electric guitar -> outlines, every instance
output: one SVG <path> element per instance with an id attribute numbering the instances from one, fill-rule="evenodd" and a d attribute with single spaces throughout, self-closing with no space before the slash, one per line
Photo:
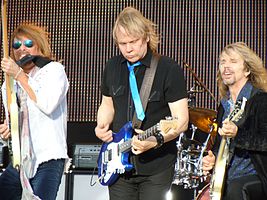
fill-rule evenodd
<path id="1" fill-rule="evenodd" d="M 124 173 L 125 171 L 129 171 L 133 169 L 133 165 L 129 161 L 129 157 L 130 153 L 129 152 L 132 146 L 131 144 L 132 140 L 133 130 L 132 126 L 132 122 L 128 122 L 122 127 L 118 133 L 113 133 L 113 141 L 107 143 L 103 143 L 99 154 L 98 161 L 98 175 L 100 183 L 105 186 L 110 185 L 116 181 L 119 175 Z M 142 133 L 138 135 L 138 139 L 143 141 L 149 137 L 155 135 L 158 131 L 162 131 L 164 133 L 168 132 L 171 128 L 175 128 L 177 125 L 177 120 L 168 119 L 166 120 L 162 120 L 158 123 Z"/>
<path id="2" fill-rule="evenodd" d="M 222 197 L 224 182 L 226 170 L 228 162 L 229 154 L 229 149 L 230 139 L 224 136 L 223 136 L 220 144 L 219 151 L 217 157 L 210 184 L 210 196 L 211 200 L 220 200 Z M 238 122 L 242 116 L 243 114 L 246 102 L 247 99 L 243 97 L 242 103 L 241 101 L 237 101 L 233 110 L 228 117 L 229 120 L 233 122 Z"/>
<path id="3" fill-rule="evenodd" d="M 5 75 L 6 86 L 7 106 L 9 116 L 6 116 L 6 117 L 9 127 L 11 134 L 11 139 L 9 139 L 8 144 L 11 159 L 13 167 L 19 170 L 20 166 L 20 140 L 19 136 L 18 115 L 18 108 L 16 96 L 16 93 L 14 89 L 14 79 L 10 76 L 6 74 Z M 6 10 L 7 6 L 7 0 L 2 0 L 2 23 L 3 41 L 3 45 L 4 49 L 3 50 L 5 59 L 6 58 L 8 58 L 8 47 L 7 26 L 7 14 Z"/>

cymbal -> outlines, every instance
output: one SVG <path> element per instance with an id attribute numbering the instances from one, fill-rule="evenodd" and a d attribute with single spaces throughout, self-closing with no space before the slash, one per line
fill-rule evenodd
<path id="1" fill-rule="evenodd" d="M 204 108 L 200 108 L 190 107 L 189 110 L 189 121 L 199 129 L 202 131 L 203 131 L 212 135 L 213 136 L 215 136 L 217 131 L 217 123 L 215 122 L 216 118 L 217 112 L 213 110 Z"/>

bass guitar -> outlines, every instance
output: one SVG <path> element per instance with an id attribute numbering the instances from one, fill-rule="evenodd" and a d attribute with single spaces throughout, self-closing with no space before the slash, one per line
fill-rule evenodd
<path id="1" fill-rule="evenodd" d="M 222 196 L 225 177 L 226 170 L 228 162 L 229 154 L 229 152 L 230 138 L 223 136 L 221 140 L 221 141 L 218 153 L 216 160 L 215 165 L 211 179 L 210 186 L 210 194 L 211 200 L 221 200 Z M 228 117 L 229 120 L 237 123 L 240 119 L 242 117 L 247 99 L 243 97 L 243 101 L 237 101 L 235 105 L 233 110 Z"/>
<path id="2" fill-rule="evenodd" d="M 98 177 L 101 184 L 105 186 L 110 185 L 116 181 L 119 175 L 124 173 L 125 171 L 129 171 L 133 169 L 133 165 L 129 161 L 129 157 L 130 153 L 129 152 L 132 146 L 131 144 L 132 140 L 133 133 L 132 122 L 128 122 L 122 127 L 118 133 L 113 133 L 113 140 L 108 143 L 103 143 L 99 154 L 98 161 Z M 177 125 L 177 120 L 168 119 L 166 120 L 162 120 L 158 123 L 140 134 L 138 134 L 138 139 L 143 141 L 149 137 L 155 135 L 158 131 L 162 131 L 164 133 L 168 132 L 171 128 L 175 128 Z"/>

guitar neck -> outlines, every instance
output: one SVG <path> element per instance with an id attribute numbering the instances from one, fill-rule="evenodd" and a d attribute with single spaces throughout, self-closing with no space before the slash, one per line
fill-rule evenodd
<path id="1" fill-rule="evenodd" d="M 151 136 L 153 136 L 158 130 L 159 132 L 159 123 L 151 127 L 142 133 L 138 135 L 138 139 L 142 141 L 146 139 Z"/>
<path id="2" fill-rule="evenodd" d="M 151 127 L 142 133 L 138 135 L 138 139 L 142 141 L 143 141 L 149 137 L 154 135 L 159 129 L 159 123 Z M 119 145 L 119 152 L 122 153 L 126 152 L 130 150 L 132 146 L 131 143 L 132 145 L 132 139 L 130 139 L 126 141 Z"/>

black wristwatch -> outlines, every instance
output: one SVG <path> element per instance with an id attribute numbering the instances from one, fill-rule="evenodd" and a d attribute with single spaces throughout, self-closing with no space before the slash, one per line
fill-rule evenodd
<path id="1" fill-rule="evenodd" d="M 157 142 L 157 146 L 156 144 L 155 149 L 159 148 L 160 147 L 164 144 L 164 138 L 162 134 L 160 133 L 162 132 L 159 132 L 156 134 L 155 135 Z"/>

